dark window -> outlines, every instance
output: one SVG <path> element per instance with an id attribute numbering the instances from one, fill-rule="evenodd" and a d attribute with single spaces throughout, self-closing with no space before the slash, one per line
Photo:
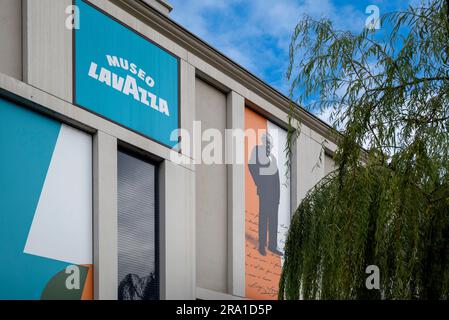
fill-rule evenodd
<path id="1" fill-rule="evenodd" d="M 150 300 L 159 299 L 158 255 L 156 189 L 156 169 L 154 165 L 122 152 L 118 152 L 118 284 L 118 300 Z"/>

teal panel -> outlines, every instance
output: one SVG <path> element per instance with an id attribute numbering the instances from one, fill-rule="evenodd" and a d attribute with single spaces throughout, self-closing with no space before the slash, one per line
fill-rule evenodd
<path id="1" fill-rule="evenodd" d="M 0 98 L 0 242 L 0 299 L 39 299 L 48 281 L 57 273 L 69 264 L 23 253 L 29 231 L 55 146 L 61 125 L 60 123 L 8 101 Z"/>
<path id="2" fill-rule="evenodd" d="M 179 59 L 90 5 L 85 1 L 77 0 L 75 4 L 79 7 L 80 17 L 80 28 L 75 31 L 75 102 L 82 107 L 135 131 L 169 147 L 174 147 L 179 141 L 170 139 L 171 133 L 179 127 Z"/>

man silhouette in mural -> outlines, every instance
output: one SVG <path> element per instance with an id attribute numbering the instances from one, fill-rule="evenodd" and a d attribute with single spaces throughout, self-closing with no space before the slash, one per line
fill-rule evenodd
<path id="1" fill-rule="evenodd" d="M 272 147 L 272 138 L 268 133 L 264 133 L 261 138 L 262 144 L 258 145 L 253 148 L 248 166 L 252 177 L 256 185 L 259 198 L 259 251 L 261 255 L 266 256 L 265 250 L 267 243 L 267 232 L 269 236 L 268 243 L 268 250 L 277 255 L 283 255 L 277 248 L 278 220 L 278 210 L 280 198 L 280 183 L 279 172 L 275 156 L 271 153 Z"/>

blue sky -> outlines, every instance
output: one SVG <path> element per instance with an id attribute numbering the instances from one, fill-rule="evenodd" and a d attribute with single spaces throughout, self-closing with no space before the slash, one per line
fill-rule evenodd
<path id="1" fill-rule="evenodd" d="M 288 84 L 285 77 L 285 73 L 288 63 L 288 51 L 290 36 L 296 24 L 305 14 L 316 18 L 327 17 L 340 29 L 350 30 L 359 33 L 364 26 L 369 14 L 365 13 L 367 6 L 376 5 L 379 9 L 381 14 L 388 12 L 404 9 L 410 4 L 420 0 L 168 0 L 174 7 L 170 17 L 272 86 L 284 93 L 288 93 Z"/>

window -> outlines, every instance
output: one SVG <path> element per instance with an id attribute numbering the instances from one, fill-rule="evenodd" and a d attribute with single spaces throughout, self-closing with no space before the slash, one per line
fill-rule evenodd
<path id="1" fill-rule="evenodd" d="M 152 164 L 122 152 L 118 152 L 118 285 L 118 300 L 152 300 L 159 299 L 158 241 L 158 223 L 156 193 L 156 167 Z"/>

